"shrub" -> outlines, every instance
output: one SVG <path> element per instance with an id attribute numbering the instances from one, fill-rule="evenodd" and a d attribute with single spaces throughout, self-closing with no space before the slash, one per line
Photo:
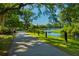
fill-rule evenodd
<path id="1" fill-rule="evenodd" d="M 0 28 L 0 34 L 8 34 L 6 35 L 11 34 L 12 34 L 11 30 L 5 27 L 4 28 Z"/>

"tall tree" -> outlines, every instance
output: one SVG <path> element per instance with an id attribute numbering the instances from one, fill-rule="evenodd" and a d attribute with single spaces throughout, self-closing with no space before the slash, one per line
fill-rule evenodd
<path id="1" fill-rule="evenodd" d="M 69 33 L 73 34 L 77 31 L 78 33 L 77 29 L 79 28 L 78 26 L 79 20 L 78 21 L 79 17 L 77 16 L 79 16 L 78 12 L 79 12 L 78 8 L 79 10 L 79 5 L 77 4 L 64 4 L 64 8 L 63 6 L 62 9 L 60 13 L 60 18 L 62 22 L 62 23 L 64 26 L 63 25 L 63 30 L 66 32 L 63 32 L 68 34 Z M 65 36 L 66 41 L 68 39 L 66 37 L 68 36 Z M 74 36 L 75 36 L 75 35 L 74 34 Z"/>
<path id="2" fill-rule="evenodd" d="M 30 26 L 30 24 L 34 18 L 35 13 L 34 13 L 30 10 L 23 9 L 25 10 L 21 10 L 21 17 L 24 21 L 26 28 L 27 30 Z"/>

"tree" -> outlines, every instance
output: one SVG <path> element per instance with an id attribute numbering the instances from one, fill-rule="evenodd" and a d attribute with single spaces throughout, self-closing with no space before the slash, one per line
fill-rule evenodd
<path id="1" fill-rule="evenodd" d="M 12 32 L 16 30 L 17 27 L 19 27 L 19 16 L 16 14 L 10 14 L 10 15 L 9 19 L 8 17 L 5 23 L 5 26 L 9 28 Z"/>
<path id="2" fill-rule="evenodd" d="M 30 10 L 28 10 L 24 9 L 26 10 L 21 10 L 21 17 L 24 21 L 27 31 L 28 30 L 30 26 L 30 24 L 34 18 L 35 13 L 34 13 Z"/>
<path id="3" fill-rule="evenodd" d="M 7 3 L 3 3 L 1 4 L 0 5 L 0 24 L 1 28 L 4 28 L 5 21 L 8 15 L 13 12 L 17 13 L 17 11 L 19 11 L 21 7 L 25 6 L 27 4 L 24 4 L 20 3 L 22 4 L 16 3 L 9 3 L 5 4 Z"/>
<path id="4" fill-rule="evenodd" d="M 79 19 L 78 21 L 79 17 L 77 16 L 79 16 L 78 12 L 79 12 L 78 8 L 79 10 L 79 5 L 77 4 L 64 4 L 64 8 L 63 6 L 62 9 L 60 13 L 60 18 L 63 25 L 63 30 L 65 31 L 64 34 L 66 31 L 67 35 L 72 35 L 73 33 L 73 37 L 75 37 L 75 33 L 79 32 L 79 31 L 77 31 L 79 27 L 78 25 L 79 23 Z M 67 39 L 66 36 L 65 39 Z"/>

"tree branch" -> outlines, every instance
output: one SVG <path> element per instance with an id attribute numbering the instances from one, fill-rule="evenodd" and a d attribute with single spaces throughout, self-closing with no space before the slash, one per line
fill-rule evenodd
<path id="1" fill-rule="evenodd" d="M 0 8 L 0 10 L 2 10 L 0 13 L 1 14 L 5 14 L 7 11 L 12 10 L 18 10 L 27 5 L 28 4 L 19 3 L 21 4 L 16 4 L 11 7 L 4 8 Z M 19 7 L 16 7 L 17 6 Z"/>

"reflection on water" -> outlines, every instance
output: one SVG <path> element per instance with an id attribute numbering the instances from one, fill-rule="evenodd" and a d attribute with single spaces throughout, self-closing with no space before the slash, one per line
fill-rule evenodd
<path id="1" fill-rule="evenodd" d="M 48 33 L 48 36 L 53 36 L 60 37 L 61 35 L 62 34 L 54 33 Z"/>

